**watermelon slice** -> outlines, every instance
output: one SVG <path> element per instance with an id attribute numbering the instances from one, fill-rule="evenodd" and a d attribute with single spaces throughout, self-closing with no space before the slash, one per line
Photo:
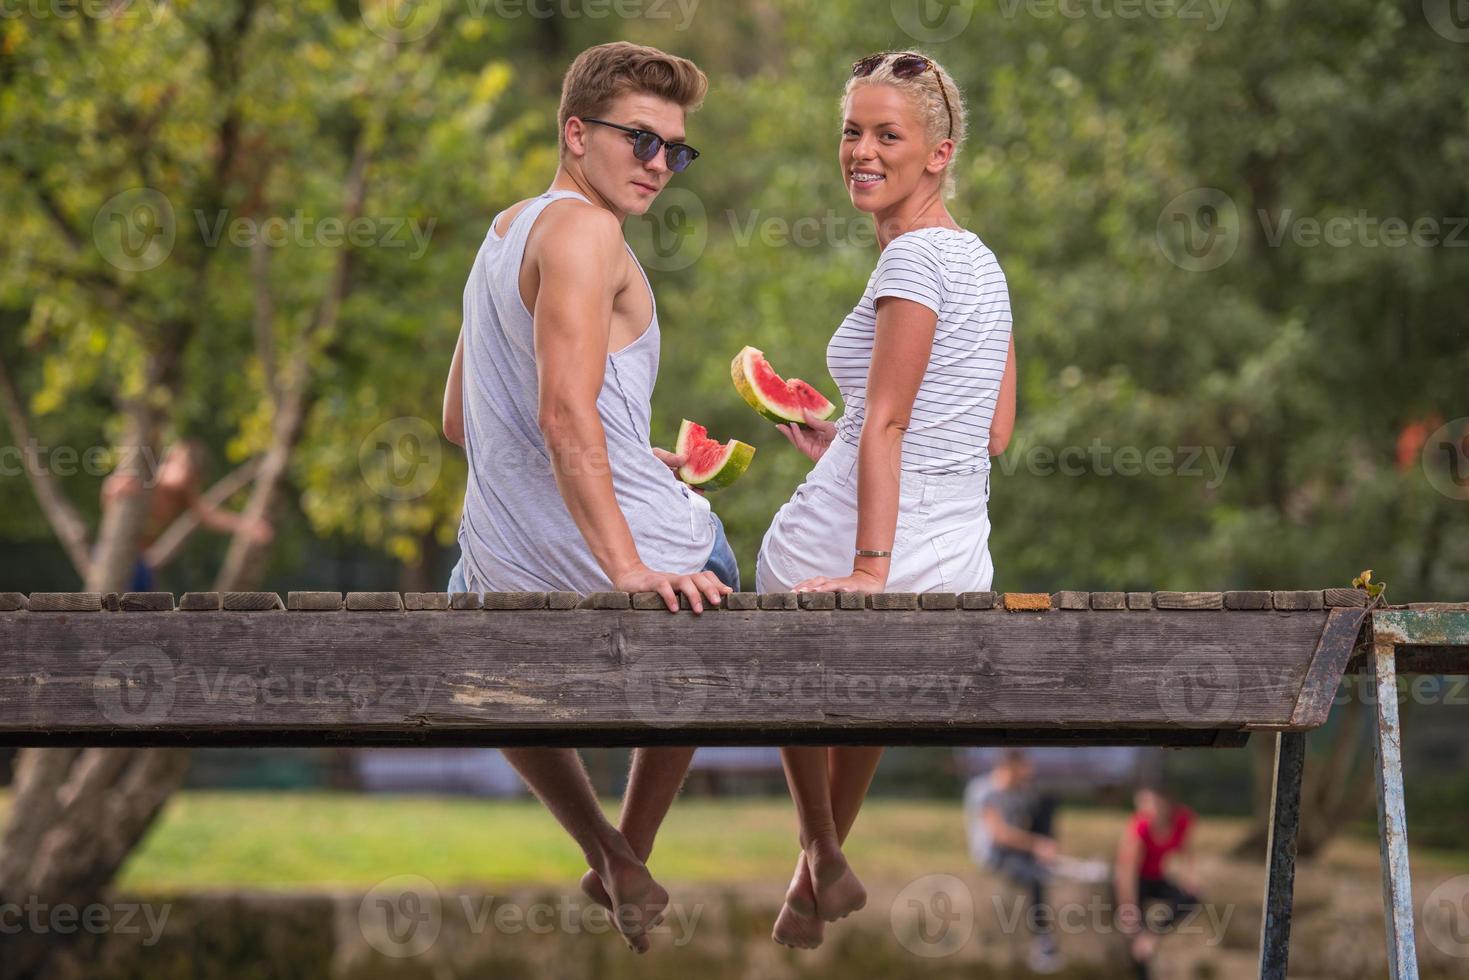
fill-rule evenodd
<path id="1" fill-rule="evenodd" d="M 775 423 L 792 422 L 805 424 L 802 408 L 809 409 L 818 419 L 827 420 L 835 411 L 837 407 L 810 385 L 799 379 L 783 380 L 771 367 L 760 350 L 746 345 L 735 357 L 732 364 L 732 376 L 737 389 L 746 402 L 765 418 Z"/>
<path id="2" fill-rule="evenodd" d="M 674 452 L 687 458 L 678 471 L 679 479 L 690 485 L 706 491 L 722 489 L 736 481 L 747 470 L 755 451 L 754 447 L 734 439 L 722 444 L 708 437 L 707 429 L 703 426 L 685 419 L 681 424 Z"/>

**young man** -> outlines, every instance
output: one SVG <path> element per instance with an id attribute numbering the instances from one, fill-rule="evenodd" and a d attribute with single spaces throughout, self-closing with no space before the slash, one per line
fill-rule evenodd
<path id="1" fill-rule="evenodd" d="M 564 78 L 559 117 L 560 164 L 548 192 L 497 215 L 475 261 L 464 295 L 464 320 L 445 395 L 445 434 L 466 448 L 469 476 L 459 537 L 462 553 L 450 591 L 548 590 L 658 592 L 671 612 L 677 612 L 681 592 L 696 615 L 738 587 L 738 569 L 719 522 L 704 499 L 673 476 L 682 459 L 650 447 L 650 400 L 658 366 L 659 328 L 652 291 L 621 230 L 625 217 L 644 213 L 670 179 L 698 156 L 684 141 L 686 115 L 704 99 L 708 80 L 693 63 L 655 49 L 621 42 L 593 47 L 577 57 Z M 634 758 L 619 829 L 607 823 L 575 749 L 513 749 L 503 753 L 585 852 L 591 869 L 583 879 L 583 890 L 615 912 L 614 919 L 631 947 L 643 952 L 668 899 L 644 866 L 659 825 L 683 781 L 693 748 L 638 749 Z"/>

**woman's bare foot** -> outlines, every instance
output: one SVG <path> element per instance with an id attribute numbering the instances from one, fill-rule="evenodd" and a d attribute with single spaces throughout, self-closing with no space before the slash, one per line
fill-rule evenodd
<path id="1" fill-rule="evenodd" d="M 815 913 L 815 894 L 804 851 L 798 858 L 795 874 L 788 890 L 785 902 L 777 918 L 772 933 L 773 941 L 790 947 L 804 949 L 816 949 L 824 939 L 824 923 Z"/>
<path id="2" fill-rule="evenodd" d="M 633 950 L 640 953 L 645 952 L 651 946 L 647 933 L 658 925 L 665 915 L 669 899 L 668 893 L 652 878 L 645 865 L 629 852 L 625 855 L 611 855 L 607 869 L 595 875 L 606 891 L 612 922 Z"/>
<path id="3" fill-rule="evenodd" d="M 848 864 L 835 838 L 823 840 L 819 839 L 807 846 L 805 851 L 815 898 L 815 912 L 825 922 L 833 922 L 863 908 L 867 898 L 865 889 Z"/>
<path id="4" fill-rule="evenodd" d="M 589 869 L 582 877 L 580 883 L 580 889 L 586 896 L 599 906 L 610 910 L 612 906 L 611 900 L 600 878 L 595 871 Z"/>

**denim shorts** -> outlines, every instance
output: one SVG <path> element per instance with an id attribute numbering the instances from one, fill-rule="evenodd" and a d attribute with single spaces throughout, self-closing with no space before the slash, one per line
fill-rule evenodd
<path id="1" fill-rule="evenodd" d="M 727 539 L 722 522 L 711 509 L 710 520 L 714 530 L 715 540 L 710 556 L 702 570 L 711 571 L 725 584 L 737 591 L 740 589 L 740 576 L 737 560 Z M 452 570 L 447 591 L 452 592 L 469 592 L 463 566 L 464 560 L 462 555 Z"/>

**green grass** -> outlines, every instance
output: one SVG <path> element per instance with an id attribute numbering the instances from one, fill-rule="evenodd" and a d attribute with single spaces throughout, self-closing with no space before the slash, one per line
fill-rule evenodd
<path id="1" fill-rule="evenodd" d="M 496 801 L 467 798 L 368 796 L 346 793 L 186 792 L 175 795 L 151 833 L 123 870 L 120 886 L 136 892 L 245 888 L 297 890 L 369 888 L 387 876 L 411 872 L 441 883 L 565 885 L 586 869 L 578 849 L 535 800 Z M 685 798 L 674 804 L 650 864 L 661 880 L 686 882 L 766 883 L 788 879 L 797 848 L 794 811 L 788 800 Z M 955 802 L 876 800 L 866 804 L 846 851 L 872 880 L 906 881 L 916 870 L 959 870 L 969 866 L 959 808 Z M 1063 811 L 1061 831 L 1070 853 L 1108 858 L 1127 817 L 1122 811 L 1078 807 Z M 1198 841 L 1201 851 L 1223 853 L 1243 828 L 1240 820 L 1211 818 L 1200 823 Z M 1375 871 L 1376 844 L 1344 838 L 1333 845 L 1337 858 Z M 1415 863 L 1467 866 L 1469 854 L 1414 849 Z M 9 799 L 0 793 L 0 818 L 8 809 Z"/>

